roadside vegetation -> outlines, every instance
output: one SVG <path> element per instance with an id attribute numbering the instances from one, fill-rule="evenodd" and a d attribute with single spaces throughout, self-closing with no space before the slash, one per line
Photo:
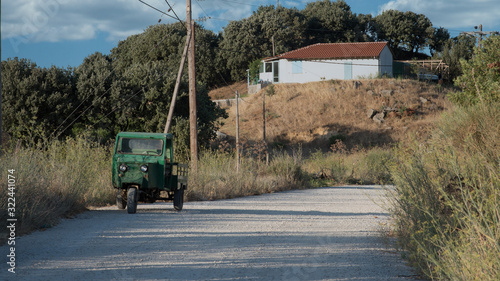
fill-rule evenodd
<path id="1" fill-rule="evenodd" d="M 500 280 L 500 118 L 500 37 L 496 36 L 483 43 L 484 48 L 476 50 L 474 59 L 469 62 L 462 61 L 465 74 L 456 81 L 465 90 L 453 94 L 451 98 L 457 105 L 441 119 L 429 140 L 406 145 L 401 144 L 396 154 L 392 170 L 392 177 L 396 188 L 394 192 L 394 214 L 397 232 L 401 247 L 406 251 L 406 257 L 429 278 L 440 280 Z"/>
<path id="2" fill-rule="evenodd" d="M 463 36 L 450 39 L 448 31 L 442 28 L 435 29 L 427 17 L 412 12 L 386 11 L 376 17 L 352 13 L 346 1 L 313 1 L 302 10 L 261 6 L 248 18 L 232 22 L 218 35 L 197 25 L 198 119 L 201 153 L 197 171 L 190 173 L 186 200 L 215 200 L 295 189 L 346 184 L 394 184 L 393 207 L 395 232 L 407 259 L 429 278 L 448 280 L 500 280 L 500 112 L 500 38 L 496 36 L 482 42 L 484 48 L 473 51 L 474 39 Z M 41 68 L 28 59 L 12 58 L 2 62 L 2 123 L 4 142 L 0 159 L 0 181 L 6 186 L 9 173 L 15 177 L 15 215 L 18 220 L 17 235 L 51 227 L 64 217 L 70 217 L 87 209 L 115 203 L 115 191 L 111 186 L 111 141 L 119 131 L 162 132 L 170 104 L 178 66 L 187 32 L 181 24 L 158 24 L 121 42 L 108 55 L 96 53 L 89 56 L 77 68 Z M 235 146 L 235 107 L 222 109 L 210 100 L 232 97 L 239 87 L 245 88 L 246 69 L 253 63 L 271 54 L 273 39 L 278 54 L 315 43 L 388 41 L 398 59 L 429 58 L 419 51 L 428 48 L 434 59 L 441 59 L 450 66 L 450 81 L 456 86 L 403 79 L 368 79 L 271 86 L 243 100 L 240 110 L 241 163 L 237 170 Z M 172 132 L 176 141 L 176 155 L 182 163 L 189 158 L 188 82 L 185 74 L 181 84 Z M 0 220 L 7 221 L 9 192 L 6 188 L 0 195 Z M 264 117 L 266 122 L 266 143 L 262 142 Z M 215 139 L 216 131 L 222 132 L 227 138 Z M 7 228 L 2 228 L 0 240 L 5 239 Z M 411 34 L 423 34 L 417 42 Z M 383 114 L 377 120 L 369 112 Z M 290 28 L 276 28 L 285 24 Z"/>
<path id="3" fill-rule="evenodd" d="M 8 171 L 14 170 L 12 174 L 16 181 L 15 195 L 15 216 L 18 220 L 16 234 L 23 234 L 36 229 L 43 229 L 55 225 L 61 217 L 69 217 L 82 211 L 91 206 L 100 206 L 108 204 L 114 201 L 114 193 L 110 185 L 111 172 L 109 168 L 110 164 L 110 150 L 103 146 L 98 145 L 82 138 L 78 138 L 65 141 L 55 141 L 40 147 L 26 147 L 18 145 L 5 150 L 0 158 L 0 178 L 3 183 L 7 183 Z M 0 220 L 7 221 L 8 216 L 7 210 L 8 194 L 6 189 L 0 195 Z M 1 233 L 6 233 L 4 228 Z"/>

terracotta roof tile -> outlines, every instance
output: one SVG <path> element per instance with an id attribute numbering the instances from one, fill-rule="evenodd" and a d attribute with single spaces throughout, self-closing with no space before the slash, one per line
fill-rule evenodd
<path id="1" fill-rule="evenodd" d="M 387 46 L 387 42 L 364 42 L 362 43 L 320 43 L 312 45 L 282 54 L 278 56 L 266 59 L 266 60 L 283 59 L 339 59 L 362 58 L 370 58 L 379 57 L 383 49 Z"/>

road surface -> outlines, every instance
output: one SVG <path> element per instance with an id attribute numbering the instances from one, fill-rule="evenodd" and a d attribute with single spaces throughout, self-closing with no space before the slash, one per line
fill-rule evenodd
<path id="1" fill-rule="evenodd" d="M 380 231 L 388 223 L 389 217 L 383 206 L 383 188 L 376 186 L 336 187 L 278 193 L 222 201 L 185 203 L 183 212 L 174 212 L 171 203 L 139 204 L 137 214 L 127 214 L 126 210 L 118 210 L 114 207 L 101 208 L 83 213 L 72 219 L 65 220 L 55 227 L 16 238 L 16 263 L 15 274 L 8 272 L 8 259 L 9 249 L 6 244 L 0 248 L 4 261 L 1 267 L 0 280 L 249 280 L 414 280 L 415 276 L 411 269 L 404 264 L 398 252 L 388 246 Z"/>

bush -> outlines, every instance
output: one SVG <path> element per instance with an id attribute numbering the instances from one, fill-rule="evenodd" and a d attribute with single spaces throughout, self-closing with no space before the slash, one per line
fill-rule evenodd
<path id="1" fill-rule="evenodd" d="M 464 75 L 457 78 L 455 84 L 464 90 L 450 95 L 450 100 L 459 105 L 464 106 L 474 105 L 478 103 L 487 104 L 493 102 L 500 102 L 500 36 L 493 36 L 482 42 L 483 48 L 478 47 L 475 51 L 473 59 L 469 61 L 461 60 Z"/>
<path id="2" fill-rule="evenodd" d="M 457 280 L 500 280 L 500 274 L 500 230 L 500 173 L 500 159 L 498 147 L 500 146 L 500 115 L 498 102 L 488 105 L 478 105 L 468 108 L 458 108 L 444 116 L 432 140 L 427 143 L 399 149 L 393 175 L 396 186 L 395 190 L 394 215 L 402 247 L 407 250 L 409 260 L 430 278 Z"/>

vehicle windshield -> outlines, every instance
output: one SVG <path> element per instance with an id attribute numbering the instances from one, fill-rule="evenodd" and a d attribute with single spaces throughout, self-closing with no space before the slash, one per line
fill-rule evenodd
<path id="1" fill-rule="evenodd" d="M 159 139 L 143 139 L 125 138 L 121 138 L 118 149 L 118 153 L 125 154 L 130 154 L 153 155 L 162 155 L 163 149 L 163 140 Z"/>

